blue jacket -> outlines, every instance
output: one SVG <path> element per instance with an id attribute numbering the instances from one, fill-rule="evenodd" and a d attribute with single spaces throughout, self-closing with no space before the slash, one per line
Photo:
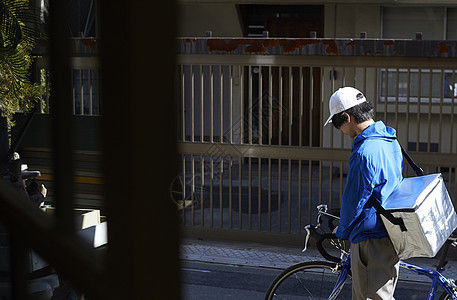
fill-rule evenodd
<path id="1" fill-rule="evenodd" d="M 403 158 L 400 146 L 396 137 L 396 131 L 392 128 L 385 126 L 382 121 L 378 121 L 368 127 L 360 134 L 355 138 L 352 148 L 352 153 L 350 157 L 346 186 L 341 200 L 340 223 L 336 233 L 336 237 L 355 243 L 368 239 L 376 239 L 389 236 L 383 224 L 380 216 L 376 214 L 376 209 L 367 201 L 372 194 L 379 201 L 384 201 L 396 187 L 402 179 L 402 166 Z"/>

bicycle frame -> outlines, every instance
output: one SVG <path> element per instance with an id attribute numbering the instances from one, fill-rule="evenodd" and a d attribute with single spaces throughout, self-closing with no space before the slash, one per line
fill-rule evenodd
<path id="1" fill-rule="evenodd" d="M 341 272 L 333 289 L 331 294 L 328 299 L 331 300 L 337 299 L 337 298 L 343 287 L 350 271 L 350 256 L 348 255 L 341 263 L 336 265 L 335 268 L 341 267 Z"/>
<path id="2" fill-rule="evenodd" d="M 444 269 L 442 263 L 444 261 L 448 248 L 452 241 L 457 244 L 455 239 L 449 242 L 444 250 L 441 260 L 436 270 L 431 270 L 415 265 L 400 260 L 400 268 L 406 269 L 420 275 L 427 276 L 432 282 L 427 298 L 427 300 L 433 300 L 436 294 L 438 287 L 441 286 L 447 294 L 451 296 L 453 300 L 457 300 L 457 283 L 452 279 L 448 279 L 439 272 Z M 345 257 L 340 257 L 340 262 L 336 263 L 334 270 L 340 269 L 341 271 L 336 283 L 328 299 L 330 300 L 337 299 L 347 279 L 351 269 L 350 262 L 350 253 L 344 252 Z M 324 236 L 316 231 L 322 222 L 321 215 L 325 215 L 335 219 L 339 219 L 339 217 L 327 213 L 327 205 L 323 204 L 318 206 L 318 225 L 309 225 L 305 226 L 306 233 L 303 252 L 306 251 L 309 239 L 312 233 L 322 236 Z M 327 258 L 328 253 L 323 249 L 323 253 L 318 246 L 319 251 L 326 260 L 337 261 Z"/>
<path id="3" fill-rule="evenodd" d="M 428 293 L 427 300 L 433 300 L 436 294 L 438 286 L 441 286 L 453 299 L 457 300 L 457 291 L 454 282 L 441 275 L 438 271 L 426 269 L 419 266 L 404 262 L 405 261 L 400 261 L 400 267 L 417 273 L 417 274 L 426 276 L 432 280 L 432 284 Z M 333 289 L 331 294 L 328 299 L 331 300 L 337 299 L 337 298 L 347 279 L 350 269 L 350 256 L 348 256 L 339 264 L 337 264 L 335 268 L 341 267 L 341 272 Z"/>
<path id="4" fill-rule="evenodd" d="M 437 271 L 433 270 L 429 270 L 406 262 L 400 261 L 400 267 L 417 273 L 417 274 L 426 276 L 432 280 L 432 284 L 428 295 L 427 300 L 433 300 L 436 293 L 438 286 L 441 286 L 453 299 L 457 299 L 457 290 L 455 290 L 455 285 L 453 281 L 451 281 L 442 275 Z"/>

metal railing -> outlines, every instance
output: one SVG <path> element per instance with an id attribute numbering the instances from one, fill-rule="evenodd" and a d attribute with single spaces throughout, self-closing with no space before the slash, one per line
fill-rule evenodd
<path id="1" fill-rule="evenodd" d="M 313 208 L 318 203 L 327 203 L 332 208 L 338 208 L 345 183 L 352 141 L 330 126 L 322 127 L 328 115 L 328 99 L 336 88 L 348 85 L 358 87 L 375 106 L 376 118 L 395 128 L 400 142 L 427 172 L 442 172 L 451 196 L 456 201 L 456 140 L 455 107 L 457 62 L 454 57 L 455 47 L 450 45 L 445 53 L 436 52 L 443 47 L 443 41 L 291 39 L 265 39 L 181 38 L 179 42 L 178 68 L 179 112 L 179 151 L 181 155 L 181 172 L 170 185 L 170 195 L 177 205 L 185 228 L 193 234 L 221 234 L 242 236 L 247 234 L 251 238 L 270 236 L 275 239 L 300 235 L 303 226 L 315 217 Z M 413 176 L 405 164 L 405 176 Z M 429 49 L 420 53 L 417 49 Z"/>
<path id="2" fill-rule="evenodd" d="M 73 57 L 70 60 L 71 67 L 72 99 L 73 115 L 91 116 L 98 116 L 102 114 L 101 109 L 101 102 L 99 64 L 98 54 L 94 52 L 93 56 L 81 57 L 83 56 Z M 41 111 L 44 113 L 50 113 L 50 101 L 51 89 L 49 73 L 49 60 L 45 57 L 37 57 L 35 66 L 36 70 L 35 74 L 40 74 L 39 80 L 43 83 L 44 89 L 43 101 L 41 104 Z"/>

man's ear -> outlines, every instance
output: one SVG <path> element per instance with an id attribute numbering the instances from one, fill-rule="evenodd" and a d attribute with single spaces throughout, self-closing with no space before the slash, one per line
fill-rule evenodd
<path id="1" fill-rule="evenodd" d="M 348 113 L 344 113 L 345 123 L 349 123 L 351 119 L 350 115 Z"/>

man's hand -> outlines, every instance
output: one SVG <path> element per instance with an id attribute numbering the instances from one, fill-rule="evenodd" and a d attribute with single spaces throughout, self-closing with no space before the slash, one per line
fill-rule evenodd
<path id="1" fill-rule="evenodd" d="M 335 228 L 332 232 L 332 234 L 336 234 L 336 232 L 338 228 L 338 226 L 336 227 Z"/>

